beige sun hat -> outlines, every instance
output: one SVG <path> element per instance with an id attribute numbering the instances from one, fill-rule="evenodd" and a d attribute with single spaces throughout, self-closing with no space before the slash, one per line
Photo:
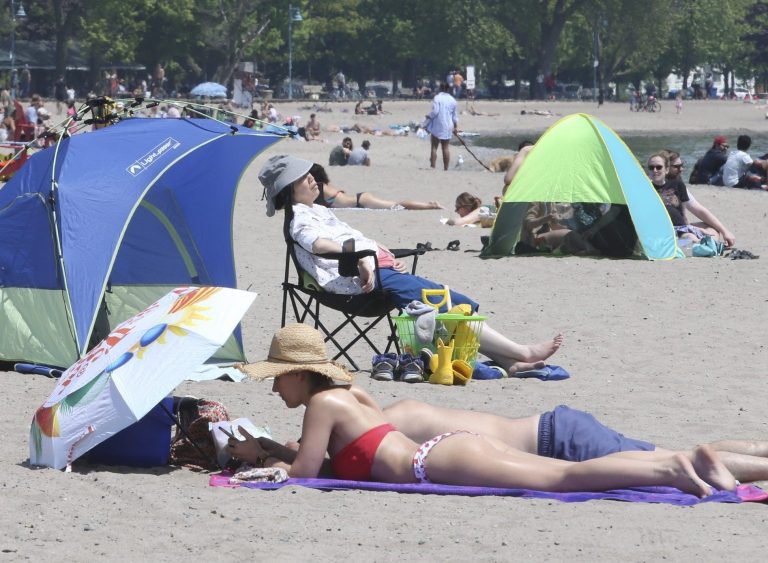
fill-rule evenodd
<path id="1" fill-rule="evenodd" d="M 292 324 L 279 329 L 273 337 L 270 347 L 268 356 L 266 360 L 249 364 L 237 364 L 235 367 L 254 379 L 260 380 L 277 377 L 299 371 L 310 371 L 318 373 L 336 381 L 347 383 L 352 382 L 353 376 L 344 369 L 344 367 L 328 358 L 324 340 L 320 332 L 306 324 Z"/>

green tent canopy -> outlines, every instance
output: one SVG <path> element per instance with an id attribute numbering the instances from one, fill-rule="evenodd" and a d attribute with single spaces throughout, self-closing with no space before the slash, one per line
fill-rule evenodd
<path id="1" fill-rule="evenodd" d="M 550 230 L 565 233 L 574 253 L 579 253 L 580 244 L 574 240 L 588 240 L 586 246 L 599 254 L 615 257 L 638 256 L 653 260 L 683 257 L 677 247 L 675 232 L 665 207 L 640 164 L 618 135 L 598 119 L 586 114 L 572 114 L 561 119 L 546 131 L 530 152 L 507 189 L 488 243 L 481 252 L 482 257 L 500 257 L 542 250 L 533 243 L 546 239 L 545 232 L 531 217 L 552 213 L 561 220 Z"/>

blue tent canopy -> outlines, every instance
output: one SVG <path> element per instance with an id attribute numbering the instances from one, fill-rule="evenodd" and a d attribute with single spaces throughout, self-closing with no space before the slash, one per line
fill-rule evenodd
<path id="1" fill-rule="evenodd" d="M 232 224 L 233 208 L 240 177 L 253 158 L 281 137 L 206 119 L 136 119 L 126 119 L 113 126 L 63 140 L 58 146 L 36 153 L 0 192 L 0 333 L 0 360 L 23 360 L 65 367 L 84 354 L 94 337 L 104 337 L 110 329 L 178 285 L 236 286 Z M 220 358 L 243 359 L 240 334 Z"/>

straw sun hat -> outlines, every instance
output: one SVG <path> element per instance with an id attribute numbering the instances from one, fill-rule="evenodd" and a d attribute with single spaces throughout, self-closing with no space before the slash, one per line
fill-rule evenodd
<path id="1" fill-rule="evenodd" d="M 354 378 L 341 365 L 329 359 L 327 354 L 324 340 L 320 332 L 305 324 L 292 324 L 279 329 L 273 337 L 267 359 L 263 361 L 249 364 L 239 364 L 235 366 L 253 379 L 262 380 L 305 370 L 318 373 L 338 382 L 350 383 Z"/>

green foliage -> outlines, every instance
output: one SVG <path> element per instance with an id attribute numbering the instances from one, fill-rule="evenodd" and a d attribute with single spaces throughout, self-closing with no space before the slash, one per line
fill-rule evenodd
<path id="1" fill-rule="evenodd" d="M 63 61 L 65 46 L 75 39 L 93 65 L 114 62 L 140 62 L 150 69 L 160 62 L 171 80 L 229 80 L 239 61 L 252 61 L 274 82 L 287 76 L 289 3 L 300 10 L 304 20 L 292 23 L 293 75 L 322 82 L 341 69 L 358 83 L 374 78 L 401 78 L 409 82 L 418 77 L 441 77 L 451 68 L 474 64 L 487 80 L 501 75 L 534 78 L 539 73 L 552 72 L 588 83 L 593 71 L 595 32 L 599 37 L 599 69 L 605 80 L 635 81 L 651 76 L 658 77 L 670 71 L 684 73 L 706 64 L 735 70 L 741 77 L 768 72 L 768 4 L 751 0 L 445 0 L 211 0 L 42 0 L 24 2 L 28 17 L 17 25 L 18 39 L 56 41 Z M 11 14 L 7 6 L 0 13 L 0 25 L 8 29 Z"/>

